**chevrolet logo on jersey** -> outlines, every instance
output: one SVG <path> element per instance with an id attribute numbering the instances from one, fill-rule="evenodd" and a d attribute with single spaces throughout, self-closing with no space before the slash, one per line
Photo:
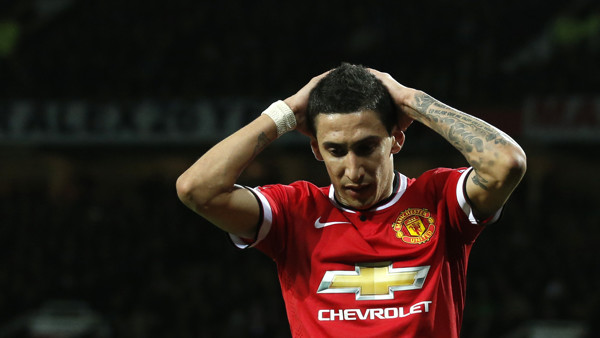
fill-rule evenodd
<path id="1" fill-rule="evenodd" d="M 402 268 L 394 268 L 390 262 L 385 262 L 381 263 L 356 263 L 354 271 L 327 271 L 324 276 L 318 288 L 318 293 L 356 293 L 356 300 L 377 300 L 394 299 L 394 291 L 398 291 L 418 289 L 422 288 L 429 270 L 430 266 L 426 266 Z"/>

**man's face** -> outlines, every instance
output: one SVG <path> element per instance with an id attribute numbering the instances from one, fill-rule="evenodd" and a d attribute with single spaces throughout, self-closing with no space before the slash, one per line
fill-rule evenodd
<path id="1" fill-rule="evenodd" d="M 392 155 L 400 150 L 405 137 L 402 132 L 394 133 L 396 137 L 390 136 L 377 114 L 371 111 L 362 111 L 348 114 L 318 114 L 315 120 L 316 141 L 310 142 L 317 159 L 324 161 L 338 200 L 345 205 L 357 209 L 367 209 L 391 195 L 394 175 Z"/>

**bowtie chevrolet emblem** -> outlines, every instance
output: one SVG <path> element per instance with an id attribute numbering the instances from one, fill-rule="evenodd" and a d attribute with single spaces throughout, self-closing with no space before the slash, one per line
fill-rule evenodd
<path id="1" fill-rule="evenodd" d="M 354 293 L 356 296 L 356 300 L 375 300 L 394 299 L 394 291 L 413 290 L 422 288 L 429 270 L 430 266 L 426 266 L 402 268 L 394 268 L 391 262 L 384 262 L 382 263 L 356 263 L 354 271 L 339 270 L 326 272 L 318 288 L 318 293 Z"/>

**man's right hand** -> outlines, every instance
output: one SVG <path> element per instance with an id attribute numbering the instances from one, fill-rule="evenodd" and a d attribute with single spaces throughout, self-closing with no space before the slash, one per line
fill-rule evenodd
<path id="1" fill-rule="evenodd" d="M 314 77 L 303 87 L 299 91 L 293 95 L 283 101 L 291 108 L 295 115 L 297 125 L 296 129 L 303 134 L 308 136 L 312 136 L 306 122 L 306 112 L 308 104 L 310 93 L 320 80 L 327 75 L 329 71 L 326 72 Z"/>

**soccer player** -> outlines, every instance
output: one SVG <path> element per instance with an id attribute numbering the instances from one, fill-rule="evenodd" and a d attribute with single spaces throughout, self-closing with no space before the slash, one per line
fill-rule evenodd
<path id="1" fill-rule="evenodd" d="M 459 337 L 464 305 L 468 256 L 473 243 L 484 227 L 498 219 L 503 206 L 525 173 L 526 157 L 520 146 L 503 132 L 481 120 L 442 103 L 423 92 L 401 85 L 388 74 L 355 65 L 343 65 L 314 78 L 295 94 L 268 107 L 259 117 L 213 147 L 178 178 L 177 185 L 178 197 L 191 209 L 228 233 L 239 247 L 255 247 L 275 260 L 292 335 L 299 337 Z M 316 158 L 324 163 L 331 181 L 331 186 L 319 187 L 306 181 L 249 188 L 236 185 L 236 180 L 257 154 L 278 137 L 295 128 L 311 137 L 310 144 Z M 438 168 L 425 172 L 418 178 L 409 178 L 394 170 L 393 155 L 401 151 L 405 138 L 404 131 L 415 120 L 436 131 L 462 153 L 471 167 L 458 169 Z"/>

